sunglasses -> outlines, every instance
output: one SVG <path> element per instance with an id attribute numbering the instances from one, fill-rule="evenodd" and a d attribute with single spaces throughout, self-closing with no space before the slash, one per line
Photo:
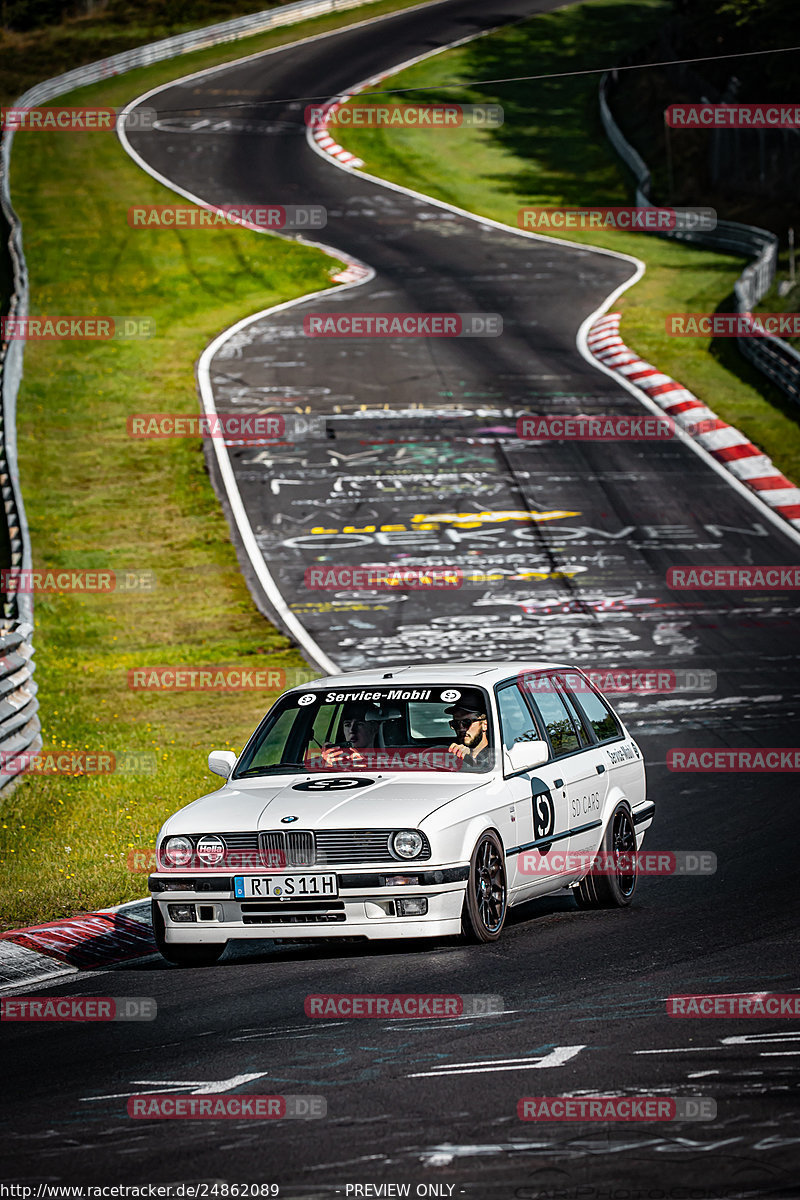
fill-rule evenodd
<path id="1" fill-rule="evenodd" d="M 449 723 L 452 728 L 457 728 L 468 727 L 485 718 L 479 715 L 476 715 L 468 718 L 454 719 L 449 722 Z"/>

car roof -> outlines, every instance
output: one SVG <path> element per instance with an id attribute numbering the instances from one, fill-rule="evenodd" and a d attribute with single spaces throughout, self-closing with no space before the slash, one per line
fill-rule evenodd
<path id="1" fill-rule="evenodd" d="M 472 683 L 489 687 L 514 675 L 553 669 L 576 670 L 574 666 L 565 663 L 540 660 L 527 661 L 515 660 L 493 661 L 464 660 L 411 665 L 387 665 L 354 672 L 326 676 L 311 680 L 300 687 L 290 690 L 305 690 L 322 687 L 360 687 L 368 685 L 386 687 L 392 687 L 395 681 L 402 685 L 425 684 L 438 686 L 443 685 Z"/>

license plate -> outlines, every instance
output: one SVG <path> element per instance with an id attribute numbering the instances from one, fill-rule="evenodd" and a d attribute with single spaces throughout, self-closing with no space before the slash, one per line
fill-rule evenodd
<path id="1" fill-rule="evenodd" d="M 242 899 L 264 898 L 286 900 L 329 898 L 338 896 L 338 886 L 336 874 L 294 875 L 246 876 L 234 877 L 235 898 Z"/>

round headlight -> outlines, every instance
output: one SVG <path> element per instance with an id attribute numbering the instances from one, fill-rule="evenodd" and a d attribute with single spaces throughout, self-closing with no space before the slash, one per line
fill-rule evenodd
<path id="1" fill-rule="evenodd" d="M 412 859 L 420 854 L 424 844 L 422 836 L 417 831 L 400 831 L 393 835 L 391 841 L 391 848 L 396 855 L 404 859 Z"/>
<path id="2" fill-rule="evenodd" d="M 225 851 L 225 845 L 221 838 L 217 836 L 205 836 L 198 841 L 197 846 L 197 852 L 198 856 L 205 865 L 212 866 L 218 865 L 223 859 Z"/>
<path id="3" fill-rule="evenodd" d="M 168 838 L 162 846 L 162 855 L 168 866 L 185 867 L 191 863 L 194 852 L 194 848 L 189 838 L 182 836 Z"/>

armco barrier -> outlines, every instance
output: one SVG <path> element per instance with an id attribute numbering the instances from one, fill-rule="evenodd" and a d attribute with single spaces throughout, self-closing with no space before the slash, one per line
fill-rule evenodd
<path id="1" fill-rule="evenodd" d="M 32 661 L 33 649 L 31 640 L 32 628 L 27 622 L 17 622 L 13 631 L 0 635 L 0 789 L 18 774 L 19 765 L 8 760 L 25 752 L 35 753 L 41 749 L 40 725 L 37 713 L 36 685 L 33 676 L 34 665 Z"/>
<path id="2" fill-rule="evenodd" d="M 722 220 L 712 231 L 666 233 L 659 235 L 690 243 L 703 244 L 718 250 L 749 257 L 753 260 L 741 274 L 734 287 L 736 310 L 741 313 L 750 312 L 771 286 L 776 273 L 778 241 L 775 235 L 758 227 Z M 770 335 L 759 337 L 743 337 L 735 339 L 740 352 L 791 398 L 800 403 L 800 354 L 781 339 Z M 632 172 L 636 181 L 636 204 L 642 207 L 652 207 L 650 171 L 642 158 L 627 141 L 613 118 L 609 104 L 609 90 L 615 79 L 615 71 L 602 76 L 599 91 L 600 114 L 605 132 L 617 152 Z"/>
<path id="3" fill-rule="evenodd" d="M 301 0 L 295 3 L 236 18 L 145 45 L 85 65 L 35 85 L 16 100 L 13 107 L 37 106 L 81 87 L 147 65 L 312 18 L 372 4 L 378 0 Z M 4 595 L 0 627 L 0 653 L 17 665 L 5 673 L 0 662 L 0 752 L 13 753 L 40 748 L 40 730 L 32 671 L 33 604 L 29 594 Z M 19 482 L 16 446 L 16 401 L 22 376 L 24 341 L 13 340 L 0 345 L 0 481 L 11 551 L 9 567 L 31 568 L 31 547 Z M 0 206 L 10 229 L 8 248 L 12 270 L 13 288 L 8 310 L 9 316 L 26 317 L 29 311 L 29 287 L 22 243 L 22 225 L 12 207 L 9 179 L 13 131 L 5 131 L 0 142 Z M 0 774 L 0 790 L 14 776 Z"/>

